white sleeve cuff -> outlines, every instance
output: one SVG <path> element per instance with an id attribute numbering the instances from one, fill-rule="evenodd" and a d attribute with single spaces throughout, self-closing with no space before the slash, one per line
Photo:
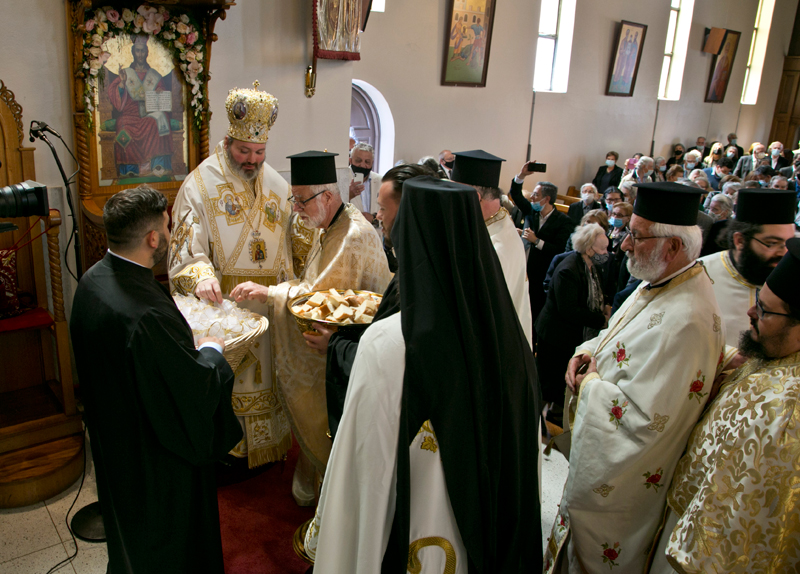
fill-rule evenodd
<path id="1" fill-rule="evenodd" d="M 223 352 L 223 348 L 218 344 L 213 342 L 207 341 L 199 346 L 197 350 L 200 350 L 204 348 L 211 348 L 215 349 L 218 353 L 222 354 Z"/>
<path id="2" fill-rule="evenodd" d="M 544 245 L 544 241 L 540 239 L 539 239 L 535 246 L 537 249 L 542 250 Z"/>
<path id="3" fill-rule="evenodd" d="M 524 180 L 519 178 L 520 177 L 516 176 L 514 177 L 514 181 L 518 184 L 522 185 L 524 182 Z"/>

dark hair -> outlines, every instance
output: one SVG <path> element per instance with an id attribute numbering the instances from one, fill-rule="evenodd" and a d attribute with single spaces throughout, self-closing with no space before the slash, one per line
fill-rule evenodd
<path id="1" fill-rule="evenodd" d="M 717 166 L 721 168 L 724 167 L 728 167 L 726 168 L 732 169 L 735 167 L 732 159 L 726 156 L 724 157 L 723 157 L 717 162 Z"/>
<path id="2" fill-rule="evenodd" d="M 607 158 L 610 154 L 611 155 L 614 157 L 615 161 L 618 161 L 619 159 L 619 153 L 615 151 L 609 151 L 606 155 Z"/>
<path id="3" fill-rule="evenodd" d="M 475 185 L 477 186 L 473 186 L 478 192 L 481 198 L 482 199 L 486 199 L 493 200 L 501 198 L 502 192 L 498 187 L 479 186 Z"/>
<path id="4" fill-rule="evenodd" d="M 775 176 L 778 173 L 769 166 L 765 165 L 762 165 L 757 167 L 754 171 L 757 174 L 763 176 L 767 176 L 771 178 Z"/>
<path id="5" fill-rule="evenodd" d="M 405 181 L 414 177 L 427 175 L 435 177 L 438 175 L 425 165 L 411 164 L 402 164 L 394 167 L 385 173 L 381 180 L 383 183 L 388 182 L 392 182 L 395 199 L 399 202 L 402 195 L 402 188 Z"/>
<path id="6" fill-rule="evenodd" d="M 556 201 L 558 193 L 557 186 L 550 182 L 546 181 L 537 182 L 537 186 L 541 186 L 541 193 L 543 197 L 550 197 L 550 205 L 555 206 Z"/>
<path id="7" fill-rule="evenodd" d="M 620 189 L 616 187 L 612 186 L 606 189 L 603 194 L 605 200 L 610 193 L 616 193 L 620 195 L 620 199 L 624 199 L 624 195 Z"/>
<path id="8" fill-rule="evenodd" d="M 103 208 L 103 219 L 109 247 L 116 249 L 125 249 L 135 248 L 145 235 L 151 231 L 160 229 L 163 214 L 167 208 L 167 198 L 160 192 L 147 185 L 143 184 L 138 187 L 124 190 L 119 192 L 108 199 Z"/>
<path id="9" fill-rule="evenodd" d="M 420 160 L 419 165 L 426 167 L 436 175 L 434 176 L 444 180 L 447 177 L 440 164 L 434 157 L 428 156 Z"/>
<path id="10" fill-rule="evenodd" d="M 722 233 L 724 240 L 717 242 L 723 247 L 727 249 L 735 249 L 734 238 L 734 233 L 741 233 L 750 241 L 752 236 L 762 231 L 762 225 L 760 224 L 738 221 L 735 219 L 730 219 L 727 224 Z"/>

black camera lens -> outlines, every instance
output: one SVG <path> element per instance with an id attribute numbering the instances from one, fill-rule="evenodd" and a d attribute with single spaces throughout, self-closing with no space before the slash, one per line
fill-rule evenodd
<path id="1" fill-rule="evenodd" d="M 49 215 L 49 207 L 46 186 L 30 180 L 25 182 L 0 188 L 0 218 L 8 218 L 25 217 L 38 215 L 43 216 Z"/>

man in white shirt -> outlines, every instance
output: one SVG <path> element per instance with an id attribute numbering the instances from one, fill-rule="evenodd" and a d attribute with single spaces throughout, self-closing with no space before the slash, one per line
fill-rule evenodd
<path id="1" fill-rule="evenodd" d="M 372 223 L 377 212 L 377 195 L 381 184 L 380 175 L 372 170 L 374 163 L 374 147 L 364 142 L 359 142 L 350 150 L 350 165 L 353 177 L 349 185 L 349 195 L 347 201 L 359 209 L 367 220 Z"/>

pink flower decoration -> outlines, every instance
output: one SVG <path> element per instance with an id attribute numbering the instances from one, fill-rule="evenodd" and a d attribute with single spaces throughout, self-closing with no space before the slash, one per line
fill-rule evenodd
<path id="1" fill-rule="evenodd" d="M 186 42 L 190 45 L 194 44 L 196 41 L 198 36 L 196 32 L 190 32 L 187 36 Z"/>
<path id="2" fill-rule="evenodd" d="M 191 62 L 188 66 L 188 72 L 190 76 L 191 77 L 195 77 L 201 70 L 202 72 L 202 65 L 195 61 L 196 62 Z"/>
<path id="3" fill-rule="evenodd" d="M 115 23 L 120 20 L 120 15 L 116 10 L 112 9 L 106 12 L 106 16 L 109 22 Z"/>
<path id="4" fill-rule="evenodd" d="M 91 19 L 87 21 L 86 21 L 84 25 L 87 32 L 91 32 L 94 28 L 96 24 L 95 20 Z"/>

